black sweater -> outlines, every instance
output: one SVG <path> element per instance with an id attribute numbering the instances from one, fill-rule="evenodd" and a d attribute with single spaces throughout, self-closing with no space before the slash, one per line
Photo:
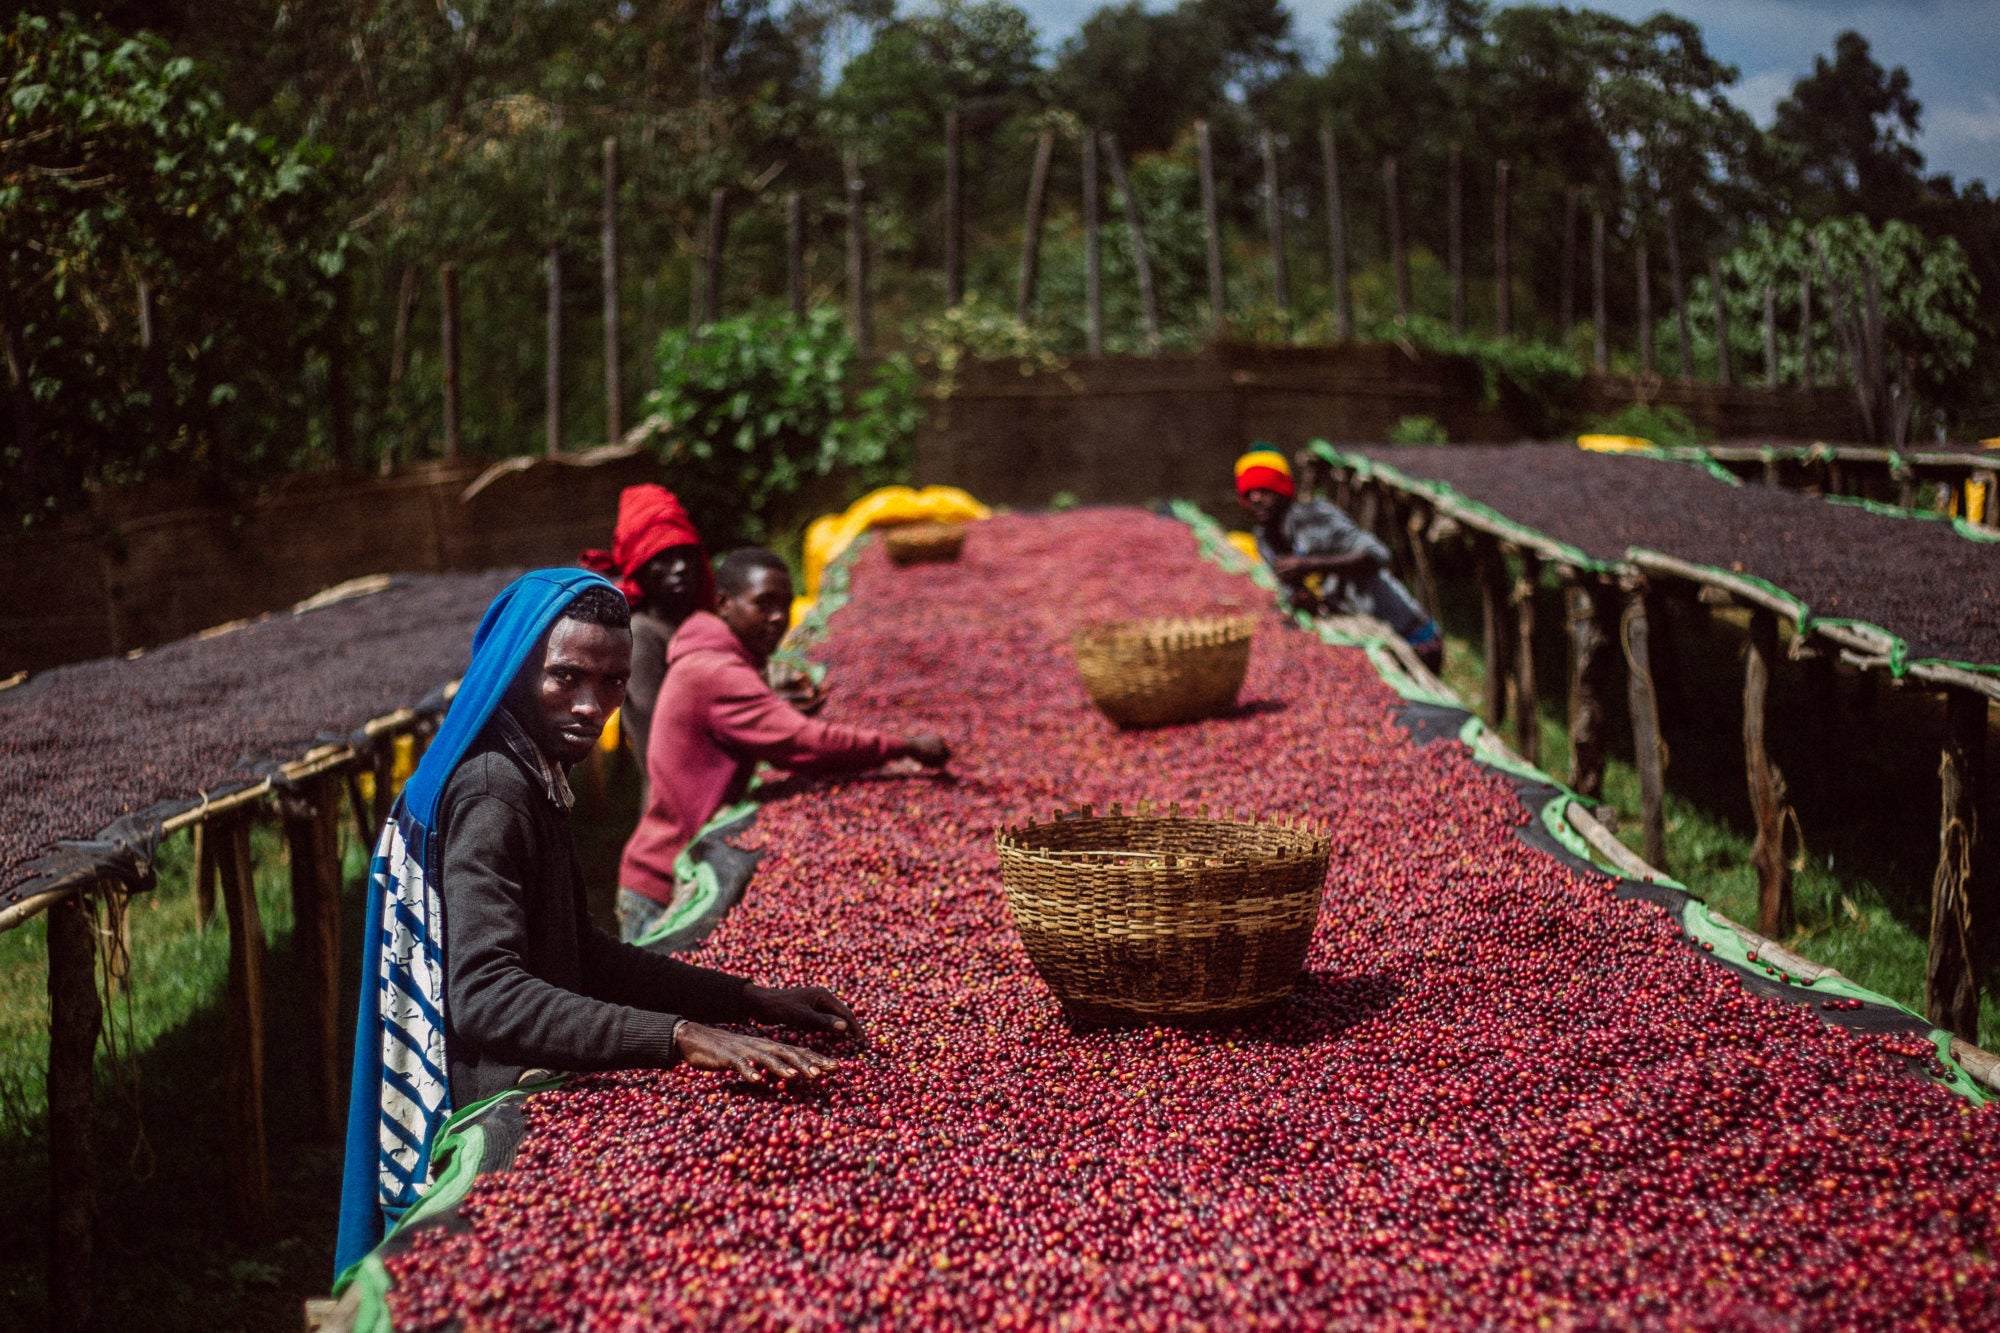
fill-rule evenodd
<path id="1" fill-rule="evenodd" d="M 445 936 L 447 1052 L 453 1104 L 460 1107 L 512 1087 L 526 1068 L 572 1071 L 669 1065 L 675 1059 L 671 1033 L 681 1017 L 724 1022 L 742 1018 L 745 980 L 624 945 L 588 922 L 581 870 L 565 810 L 551 800 L 541 775 L 529 768 L 489 726 L 464 757 L 441 793 L 438 824 Z"/>

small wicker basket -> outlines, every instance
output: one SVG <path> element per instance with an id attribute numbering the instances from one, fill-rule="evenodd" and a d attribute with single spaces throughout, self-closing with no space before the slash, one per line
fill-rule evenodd
<path id="1" fill-rule="evenodd" d="M 965 539 L 964 524 L 921 521 L 897 525 L 884 529 L 884 543 L 889 558 L 899 566 L 921 563 L 954 561 L 960 556 Z"/>
<path id="2" fill-rule="evenodd" d="M 1089 1024 L 1176 1023 L 1211 1024 L 1239 1019 L 1288 995 L 1300 974 L 1318 915 L 1331 847 L 1325 829 L 1305 823 L 1212 819 L 1205 809 L 1183 818 L 1177 805 L 1160 814 L 1143 802 L 1134 814 L 1096 815 L 1090 808 L 998 831 L 996 840 L 1008 904 L 1031 961 L 1073 1021 Z"/>
<path id="3" fill-rule="evenodd" d="M 1252 616 L 1171 619 L 1084 627 L 1072 636 L 1072 650 L 1092 702 L 1115 724 L 1126 727 L 1155 726 L 1196 721 L 1232 708 L 1245 678 L 1257 619 Z"/>

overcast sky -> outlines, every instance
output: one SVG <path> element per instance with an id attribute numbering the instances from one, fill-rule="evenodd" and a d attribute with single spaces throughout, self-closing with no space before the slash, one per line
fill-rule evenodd
<path id="1" fill-rule="evenodd" d="M 1810 72 L 1815 55 L 1831 55 L 1836 34 L 1851 27 L 1869 40 L 1876 61 L 1887 68 L 1903 65 L 1912 75 L 1914 94 L 1923 105 L 1921 148 L 1931 172 L 1950 172 L 1961 180 L 1984 179 L 1991 191 L 2000 188 L 2000 0 L 1682 0 L 1666 7 L 1700 23 L 1711 51 L 1742 72 L 1734 95 L 1763 125 L 1796 79 Z M 1019 0 L 1053 50 L 1102 0 Z M 1331 51 L 1331 21 L 1350 0 L 1288 0 L 1297 33 L 1320 57 Z M 1571 1 L 1572 7 L 1591 7 L 1635 20 L 1664 7 L 1640 0 Z M 1148 0 L 1148 8 L 1165 7 L 1159 0 Z"/>

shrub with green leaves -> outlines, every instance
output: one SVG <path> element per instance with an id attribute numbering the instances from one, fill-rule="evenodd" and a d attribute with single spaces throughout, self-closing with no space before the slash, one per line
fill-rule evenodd
<path id="1" fill-rule="evenodd" d="M 646 434 L 659 448 L 672 487 L 681 495 L 712 547 L 742 541 L 769 542 L 823 509 L 837 508 L 865 490 L 907 477 L 920 412 L 918 375 L 900 354 L 867 363 L 833 308 L 819 307 L 800 320 L 788 314 L 754 314 L 723 320 L 694 333 L 670 329 L 657 347 L 658 386 L 648 395 Z"/>
<path id="2" fill-rule="evenodd" d="M 1453 333 L 1446 323 L 1426 316 L 1415 316 L 1379 328 L 1378 335 L 1393 341 L 1403 341 L 1435 353 L 1466 358 L 1476 366 L 1481 377 L 1483 400 L 1489 405 L 1502 406 L 1522 417 L 1530 432 L 1539 435 L 1555 434 L 1569 419 L 1584 372 L 1581 361 L 1563 349 L 1539 341 Z"/>
<path id="3" fill-rule="evenodd" d="M 1401 416 L 1388 431 L 1387 439 L 1389 443 L 1401 445 L 1442 445 L 1448 443 L 1448 434 L 1444 426 L 1435 418 L 1428 415 L 1417 414 Z"/>
<path id="4" fill-rule="evenodd" d="M 1592 425 L 1593 432 L 1641 438 L 1661 447 L 1674 447 L 1695 444 L 1699 438 L 1699 432 L 1689 417 L 1677 408 L 1664 404 L 1632 403 L 1611 416 L 1598 418 Z"/>

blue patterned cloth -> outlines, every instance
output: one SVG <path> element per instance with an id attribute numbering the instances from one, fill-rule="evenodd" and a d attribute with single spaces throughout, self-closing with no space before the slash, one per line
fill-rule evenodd
<path id="1" fill-rule="evenodd" d="M 445 1049 L 445 940 L 438 880 L 437 806 L 445 784 L 561 611 L 587 586 L 616 587 L 598 574 L 576 569 L 549 569 L 528 573 L 505 588 L 488 608 L 473 638 L 471 662 L 438 733 L 392 809 L 371 859 L 363 940 L 363 958 L 335 1268 L 337 1276 L 366 1256 L 428 1184 L 432 1142 L 452 1110 Z"/>

